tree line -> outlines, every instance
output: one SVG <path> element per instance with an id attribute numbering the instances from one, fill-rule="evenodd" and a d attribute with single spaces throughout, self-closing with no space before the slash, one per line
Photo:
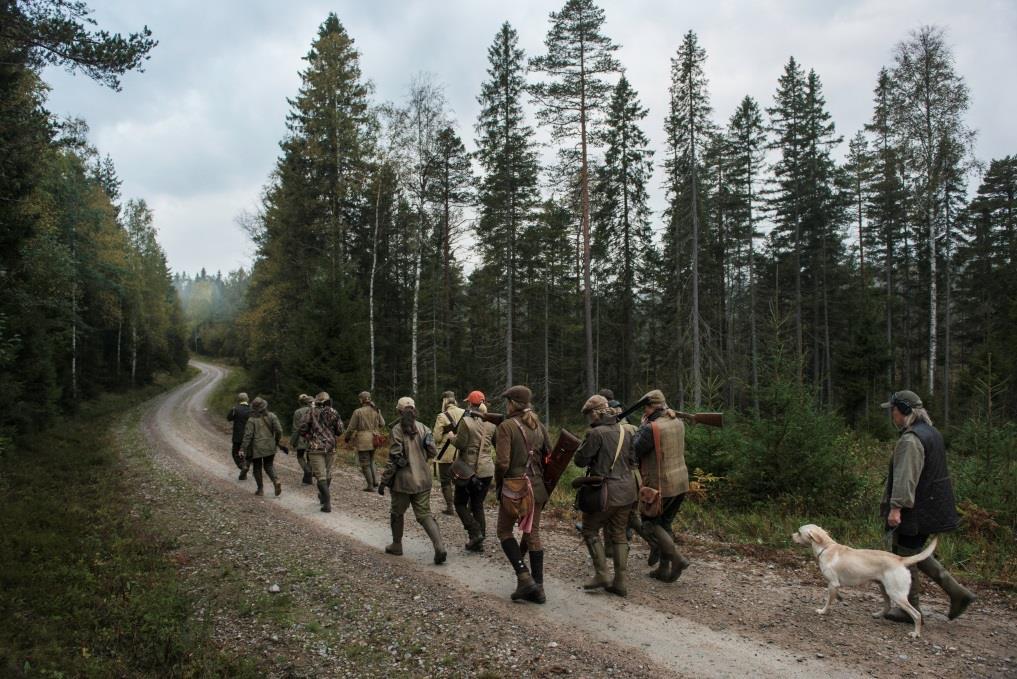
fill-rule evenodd
<path id="1" fill-rule="evenodd" d="M 468 153 L 441 86 L 432 76 L 416 76 L 400 103 L 374 103 L 353 39 L 333 13 L 322 24 L 306 58 L 278 160 L 257 215 L 246 221 L 258 249 L 236 335 L 221 350 L 241 358 L 268 392 L 287 395 L 323 385 L 342 398 L 368 387 L 388 401 L 407 391 L 427 400 L 449 386 L 489 389 L 520 382 L 532 385 L 552 419 L 572 418 L 579 396 L 609 385 L 626 401 L 650 387 L 661 387 L 676 405 L 760 412 L 763 377 L 779 345 L 783 364 L 815 404 L 861 424 L 892 388 L 918 388 L 946 422 L 985 413 L 985 382 L 994 384 L 991 409 L 1010 416 L 1017 402 L 1017 363 L 1005 347 L 1015 322 L 1014 155 L 992 160 L 972 201 L 967 186 L 984 168 L 973 155 L 974 132 L 965 120 L 971 97 L 941 28 L 920 26 L 894 47 L 892 62 L 874 76 L 871 121 L 845 144 L 827 108 L 820 74 L 791 57 L 777 78 L 771 102 L 745 97 L 725 118 L 713 110 L 705 68 L 707 52 L 694 31 L 687 32 L 672 57 L 664 148 L 651 148 L 643 123 L 647 114 L 607 34 L 605 13 L 590 0 L 570 0 L 550 17 L 543 54 L 525 55 L 510 24 L 500 26 L 487 51 L 487 75 L 477 94 L 481 112 L 471 126 L 476 152 Z M 648 187 L 662 176 L 668 207 L 659 216 L 648 208 Z M 542 164 L 534 126 L 548 129 L 557 154 Z"/>
<path id="2" fill-rule="evenodd" d="M 39 74 L 46 64 L 84 72 L 99 82 L 118 90 L 122 73 L 139 67 L 155 44 L 148 29 L 126 36 L 96 30 L 84 4 L 41 1 L 0 3 L 0 209 L 0 409 L 0 438 L 52 424 L 54 417 L 102 391 L 149 382 L 156 371 L 183 369 L 187 360 L 183 319 L 164 253 L 159 244 L 151 210 L 142 199 L 123 199 L 114 163 L 89 144 L 84 121 L 57 119 L 44 108 L 48 87 Z"/>

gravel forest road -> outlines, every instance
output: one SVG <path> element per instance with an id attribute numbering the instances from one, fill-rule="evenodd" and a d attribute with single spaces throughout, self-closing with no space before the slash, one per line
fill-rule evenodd
<path id="1" fill-rule="evenodd" d="M 408 519 L 403 558 L 387 556 L 381 550 L 388 541 L 388 498 L 360 491 L 362 480 L 357 469 L 338 461 L 333 489 L 333 513 L 322 514 L 311 487 L 301 486 L 296 459 L 279 454 L 275 459 L 285 487 L 281 497 L 253 497 L 253 482 L 239 482 L 228 452 L 228 435 L 218 413 L 208 413 L 207 399 L 228 371 L 221 366 L 194 361 L 201 375 L 151 402 L 142 418 L 142 431 L 159 464 L 187 463 L 188 478 L 227 512 L 270 517 L 273 524 L 290 523 L 335 541 L 356 553 L 364 588 L 372 588 L 371 575 L 392 569 L 406 580 L 432 583 L 450 595 L 438 597 L 453 609 L 481 608 L 490 614 L 472 623 L 490 627 L 479 635 L 494 640 L 507 625 L 524 643 L 547 645 L 563 662 L 533 669 L 532 676 L 567 673 L 585 676 L 815 677 L 884 676 L 1014 676 L 1017 635 L 1013 603 L 987 591 L 963 618 L 949 623 L 943 615 L 947 600 L 927 590 L 925 635 L 919 641 L 908 638 L 909 627 L 869 617 L 881 605 L 877 589 L 844 591 L 844 601 L 822 619 L 814 612 L 823 597 L 823 583 L 813 562 L 796 558 L 776 563 L 742 556 L 730 549 L 712 549 L 710 543 L 686 547 L 694 564 L 676 584 L 666 585 L 644 577 L 645 548 L 634 546 L 630 563 L 630 596 L 623 600 L 608 594 L 585 594 L 578 585 L 589 569 L 583 544 L 568 522 L 549 520 L 547 528 L 547 605 L 513 604 L 507 600 L 515 581 L 495 541 L 489 539 L 485 555 L 468 554 L 461 547 L 466 538 L 456 517 L 437 514 L 450 556 L 445 566 L 432 565 L 430 542 L 412 519 Z M 288 421 L 289 408 L 270 403 L 283 421 Z M 432 509 L 443 506 L 437 489 L 432 497 Z M 460 672 L 470 676 L 468 655 Z M 385 596 L 375 599 L 376 606 L 385 607 Z M 493 508 L 489 507 L 489 525 L 494 526 Z"/>

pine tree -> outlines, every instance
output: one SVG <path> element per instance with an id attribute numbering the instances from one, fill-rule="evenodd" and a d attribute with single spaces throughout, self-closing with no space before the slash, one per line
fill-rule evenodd
<path id="1" fill-rule="evenodd" d="M 601 31 L 605 20 L 605 13 L 590 0 L 567 0 L 561 11 L 550 15 L 551 27 L 545 39 L 547 53 L 531 60 L 530 67 L 533 71 L 545 73 L 549 79 L 535 84 L 529 89 L 539 104 L 538 119 L 551 127 L 552 137 L 557 141 L 577 139 L 579 148 L 578 170 L 579 175 L 582 252 L 586 391 L 592 394 L 596 389 L 593 338 L 592 295 L 590 272 L 590 175 L 589 148 L 594 140 L 612 86 L 602 76 L 620 71 L 620 64 L 613 55 L 617 48 Z"/>
<path id="2" fill-rule="evenodd" d="M 504 383 L 508 386 L 514 385 L 516 296 L 517 284 L 518 240 L 531 221 L 537 197 L 538 168 L 532 130 L 525 122 L 521 100 L 525 87 L 525 54 L 518 46 L 517 32 L 506 22 L 502 26 L 488 50 L 488 79 L 483 84 L 478 99 L 481 109 L 476 126 L 477 155 L 484 172 L 479 188 L 480 215 L 476 237 L 480 245 L 484 264 L 502 270 L 506 279 L 505 290 L 497 292 L 499 298 L 504 295 L 505 324 L 504 329 Z"/>

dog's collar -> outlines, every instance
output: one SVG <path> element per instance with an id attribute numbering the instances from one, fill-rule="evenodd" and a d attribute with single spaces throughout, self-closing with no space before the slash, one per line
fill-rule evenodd
<path id="1" fill-rule="evenodd" d="M 831 545 L 826 545 L 828 546 L 823 547 L 816 555 L 817 560 Z"/>

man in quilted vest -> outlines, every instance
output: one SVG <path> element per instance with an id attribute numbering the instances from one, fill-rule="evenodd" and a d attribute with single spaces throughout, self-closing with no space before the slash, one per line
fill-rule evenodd
<path id="1" fill-rule="evenodd" d="M 959 523 L 952 486 L 946 462 L 946 453 L 943 437 L 932 425 L 931 419 L 917 394 L 907 390 L 895 392 L 882 407 L 890 410 L 893 423 L 902 432 L 891 459 L 881 509 L 887 529 L 893 532 L 893 552 L 903 557 L 920 553 L 930 535 L 955 530 Z M 919 601 L 920 584 L 917 571 L 922 571 L 950 596 L 949 620 L 962 614 L 975 599 L 974 594 L 958 583 L 942 564 L 931 556 L 910 569 L 912 577 L 908 600 L 920 612 Z M 894 607 L 883 616 L 899 622 L 912 622 L 906 611 Z"/>
<path id="2" fill-rule="evenodd" d="M 642 484 L 639 506 L 643 537 L 659 554 L 659 565 L 649 576 L 665 582 L 674 582 L 689 565 L 688 560 L 678 553 L 672 534 L 672 524 L 689 489 L 689 478 L 684 456 L 685 428 L 683 421 L 668 407 L 663 393 L 659 390 L 652 390 L 643 397 L 646 403 L 641 425 L 634 438 L 633 445 L 634 453 L 639 461 Z M 659 502 L 645 502 L 647 492 L 659 495 Z"/>

